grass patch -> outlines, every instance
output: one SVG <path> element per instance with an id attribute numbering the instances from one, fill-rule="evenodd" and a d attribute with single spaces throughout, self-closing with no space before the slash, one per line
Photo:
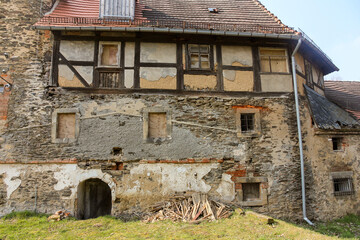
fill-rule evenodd
<path id="1" fill-rule="evenodd" d="M 46 217 L 50 215 L 43 214 L 41 213 L 37 213 L 33 211 L 22 211 L 20 212 L 13 212 L 4 216 L 2 219 L 6 220 L 13 219 L 26 219 L 32 217 Z"/>
<path id="2" fill-rule="evenodd" d="M 264 239 L 310 239 L 315 240 L 338 239 L 337 237 L 329 235 L 326 231 L 322 232 L 318 229 L 308 229 L 276 219 L 277 224 L 271 225 L 267 225 L 267 219 L 248 211 L 245 216 L 235 212 L 231 218 L 208 223 L 206 222 L 196 225 L 187 223 L 166 221 L 149 224 L 139 221 L 125 222 L 109 216 L 86 220 L 76 220 L 72 218 L 58 222 L 47 222 L 47 215 L 28 212 L 13 213 L 6 216 L 0 220 L 0 239 L 105 239 L 194 239 L 198 240 L 207 239 Z M 358 224 L 358 217 L 350 216 L 350 219 L 344 219 L 338 220 L 343 224 Z"/>
<path id="3" fill-rule="evenodd" d="M 324 223 L 318 223 L 313 229 L 318 232 L 322 234 L 325 234 L 331 236 L 337 236 L 343 238 L 345 238 L 360 239 L 360 216 L 353 215 L 349 215 L 342 218 L 332 221 Z"/>

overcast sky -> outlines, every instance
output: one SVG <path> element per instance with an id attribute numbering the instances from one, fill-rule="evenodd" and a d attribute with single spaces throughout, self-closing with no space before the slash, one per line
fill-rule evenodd
<path id="1" fill-rule="evenodd" d="M 303 0 L 299 1 L 283 0 L 260 0 L 265 6 L 285 24 L 296 29 L 300 28 L 331 58 L 340 71 L 325 76 L 325 79 L 333 80 L 356 81 L 360 81 L 360 0 L 344 0 L 340 1 L 334 0 Z"/>

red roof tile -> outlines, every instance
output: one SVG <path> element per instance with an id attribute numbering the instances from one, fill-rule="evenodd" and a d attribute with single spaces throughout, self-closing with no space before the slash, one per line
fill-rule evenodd
<path id="1" fill-rule="evenodd" d="M 225 28 L 231 26 L 239 31 L 245 31 L 275 33 L 295 33 L 292 29 L 283 24 L 278 18 L 271 13 L 257 0 L 140 0 L 136 2 L 135 13 L 135 21 L 131 24 L 151 26 L 168 23 L 169 27 L 176 26 L 185 26 L 185 28 L 202 28 L 218 30 L 224 30 L 220 25 L 226 25 Z M 36 26 L 90 26 L 123 25 L 128 23 L 128 21 L 119 22 L 113 21 L 106 21 L 99 19 L 99 10 L 100 0 L 59 0 L 58 4 L 53 11 L 47 14 Z M 210 13 L 208 8 L 216 8 L 220 11 L 217 13 Z"/>
<path id="2" fill-rule="evenodd" d="M 325 81 L 325 96 L 331 101 L 335 103 L 346 110 L 354 116 L 360 121 L 360 82 L 352 81 Z"/>

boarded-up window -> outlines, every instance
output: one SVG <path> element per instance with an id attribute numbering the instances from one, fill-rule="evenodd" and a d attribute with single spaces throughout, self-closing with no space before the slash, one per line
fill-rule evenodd
<path id="1" fill-rule="evenodd" d="M 210 46 L 208 45 L 198 45 L 192 44 L 188 46 L 188 50 L 189 64 L 190 69 L 210 69 Z"/>
<path id="2" fill-rule="evenodd" d="M 118 62 L 119 56 L 119 45 L 117 44 L 102 44 L 101 47 L 100 66 L 119 66 L 119 60 Z"/>
<path id="3" fill-rule="evenodd" d="M 166 113 L 149 113 L 149 126 L 148 124 L 149 130 L 148 128 L 149 137 L 150 139 L 157 138 L 166 138 L 167 136 L 167 130 Z"/>
<path id="4" fill-rule="evenodd" d="M 243 196 L 243 201 L 247 201 L 256 200 L 260 198 L 260 183 L 244 183 L 242 184 Z"/>
<path id="5" fill-rule="evenodd" d="M 75 131 L 76 117 L 75 119 L 76 114 L 74 113 L 59 113 L 57 117 L 57 130 L 56 137 L 62 139 L 66 138 L 73 139 L 75 138 Z"/>
<path id="6" fill-rule="evenodd" d="M 287 50 L 283 49 L 260 49 L 260 58 L 261 72 L 274 73 L 288 73 Z"/>

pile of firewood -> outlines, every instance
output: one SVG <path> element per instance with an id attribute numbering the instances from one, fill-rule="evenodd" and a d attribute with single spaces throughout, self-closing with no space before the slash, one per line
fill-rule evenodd
<path id="1" fill-rule="evenodd" d="M 49 216 L 47 220 L 50 221 L 60 221 L 64 219 L 69 217 L 70 215 L 70 213 L 66 211 L 58 211 L 53 215 Z"/>
<path id="2" fill-rule="evenodd" d="M 153 205 L 150 209 L 150 214 L 144 218 L 144 222 L 151 223 L 158 221 L 165 220 L 180 221 L 194 223 L 199 223 L 203 221 L 213 221 L 218 219 L 227 218 L 231 216 L 234 210 L 231 207 L 219 202 L 208 200 L 207 195 L 203 194 L 195 193 L 188 197 L 184 196 L 177 196 L 172 198 L 168 201 L 160 203 Z"/>

